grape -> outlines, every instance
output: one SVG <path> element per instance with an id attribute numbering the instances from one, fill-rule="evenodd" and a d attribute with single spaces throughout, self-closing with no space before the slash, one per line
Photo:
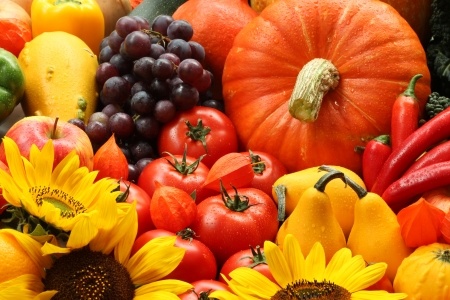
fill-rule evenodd
<path id="1" fill-rule="evenodd" d="M 109 46 L 113 52 L 114 53 L 119 53 L 120 47 L 124 39 L 124 38 L 119 35 L 116 30 L 113 30 L 108 37 L 108 44 Z"/>
<path id="2" fill-rule="evenodd" d="M 119 112 L 123 112 L 123 111 L 122 107 L 116 104 L 109 104 L 102 108 L 104 109 L 100 110 L 109 117 L 110 117 L 114 114 Z"/>
<path id="3" fill-rule="evenodd" d="M 170 86 L 165 80 L 153 79 L 149 86 L 149 92 L 157 99 L 161 99 L 168 98 L 170 94 Z"/>
<path id="4" fill-rule="evenodd" d="M 126 74 L 122 75 L 122 76 L 129 84 L 130 88 L 138 81 L 134 75 L 135 74 L 131 74 L 130 73 Z"/>
<path id="5" fill-rule="evenodd" d="M 177 109 L 182 111 L 190 109 L 197 105 L 197 103 L 199 100 L 199 92 L 195 88 L 190 85 L 185 83 L 182 83 L 177 85 L 173 88 L 171 92 L 170 99 L 173 102 Z"/>
<path id="6" fill-rule="evenodd" d="M 222 112 L 225 112 L 224 105 L 223 101 L 213 99 L 209 99 L 204 101 L 201 104 L 202 106 L 214 108 Z"/>
<path id="7" fill-rule="evenodd" d="M 136 183 L 138 180 L 140 173 L 138 168 L 133 164 L 128 164 L 128 177 L 127 179 L 128 181 Z"/>
<path id="8" fill-rule="evenodd" d="M 167 52 L 172 53 L 178 56 L 182 62 L 185 58 L 190 58 L 192 53 L 191 52 L 191 48 L 187 41 L 180 39 L 172 39 L 167 46 Z"/>
<path id="9" fill-rule="evenodd" d="M 150 55 L 151 43 L 150 37 L 145 33 L 141 31 L 133 31 L 124 38 L 123 45 L 123 51 L 126 56 L 134 60 L 143 57 Z"/>
<path id="10" fill-rule="evenodd" d="M 131 17 L 137 21 L 137 22 L 139 26 L 139 30 L 146 29 L 144 30 L 148 30 L 150 29 L 150 25 L 149 21 L 145 18 L 140 16 L 135 16 L 137 15 Z"/>
<path id="11" fill-rule="evenodd" d="M 109 116 L 103 112 L 100 111 L 99 113 L 98 111 L 91 114 L 91 115 L 88 120 L 88 123 L 92 122 L 97 121 L 104 124 L 108 124 L 109 118 Z"/>
<path id="12" fill-rule="evenodd" d="M 171 39 L 181 39 L 187 41 L 188 41 L 192 38 L 193 34 L 193 29 L 190 23 L 184 20 L 176 20 L 172 22 L 171 22 L 167 28 L 167 36 Z"/>
<path id="13" fill-rule="evenodd" d="M 203 63 L 204 60 L 206 55 L 205 52 L 205 50 L 203 46 L 197 42 L 193 41 L 189 41 L 188 44 L 190 45 L 191 51 L 191 56 L 194 60 L 195 59 L 201 63 Z"/>
<path id="14" fill-rule="evenodd" d="M 126 158 L 128 162 L 132 161 L 132 157 L 131 152 L 127 145 L 121 145 L 119 140 L 119 143 L 118 144 L 120 149 Z"/>
<path id="15" fill-rule="evenodd" d="M 154 151 L 152 146 L 149 142 L 143 141 L 139 141 L 134 143 L 129 146 L 132 157 L 135 161 L 137 161 L 144 158 L 153 157 L 154 155 Z"/>
<path id="16" fill-rule="evenodd" d="M 147 83 L 145 83 L 141 81 L 138 81 L 131 87 L 130 96 L 132 96 L 136 93 L 140 91 L 144 91 L 148 92 L 148 88 L 146 84 Z"/>
<path id="17" fill-rule="evenodd" d="M 177 70 L 179 76 L 181 80 L 187 83 L 191 84 L 197 81 L 202 77 L 203 73 L 203 67 L 200 62 L 194 59 L 190 58 L 189 58 L 180 62 L 180 63 Z M 208 77 L 210 76 L 207 73 Z"/>
<path id="18" fill-rule="evenodd" d="M 156 104 L 154 108 L 153 116 L 154 116 L 156 120 L 162 123 L 166 123 L 172 120 L 175 116 L 176 112 L 176 108 L 174 104 L 169 100 L 161 100 L 156 103 Z"/>
<path id="19" fill-rule="evenodd" d="M 96 79 L 97 86 L 102 87 L 106 81 L 108 79 L 115 76 L 120 76 L 119 71 L 115 66 L 108 62 L 102 62 L 98 67 L 96 71 L 95 79 Z"/>
<path id="20" fill-rule="evenodd" d="M 131 88 L 129 82 L 124 78 L 119 76 L 115 76 L 108 79 L 104 84 L 101 92 L 100 99 L 105 106 L 111 103 L 113 104 L 117 104 L 121 106 L 125 103 L 130 94 Z"/>
<path id="21" fill-rule="evenodd" d="M 158 15 L 153 21 L 151 25 L 152 30 L 160 33 L 164 36 L 167 36 L 167 29 L 170 24 L 174 21 L 173 17 L 168 15 Z"/>
<path id="22" fill-rule="evenodd" d="M 93 122 L 88 122 L 86 126 L 85 131 L 92 143 L 101 144 L 102 144 L 108 140 L 111 135 L 108 125 L 99 121 L 91 121 Z"/>
<path id="23" fill-rule="evenodd" d="M 70 123 L 78 127 L 84 131 L 85 129 L 85 124 L 83 120 L 76 118 L 72 118 L 74 119 L 70 119 L 69 118 L 68 123 Z"/>
<path id="24" fill-rule="evenodd" d="M 139 174 L 140 174 L 147 164 L 154 160 L 154 159 L 149 157 L 147 158 L 142 158 L 138 160 L 135 164 L 135 165 L 138 170 Z"/>
<path id="25" fill-rule="evenodd" d="M 156 100 L 152 98 L 152 97 L 148 92 L 144 91 L 140 91 L 140 92 L 135 93 L 132 97 L 130 101 L 130 106 L 133 111 L 137 114 L 141 115 L 150 114 L 154 109 L 155 103 L 156 105 Z"/>
<path id="26" fill-rule="evenodd" d="M 154 118 L 150 116 L 141 116 L 135 120 L 135 126 L 136 130 L 139 135 L 140 136 L 145 139 L 151 139 L 156 138 L 159 132 L 160 128 L 158 121 Z"/>
<path id="27" fill-rule="evenodd" d="M 211 85 L 211 73 L 207 70 L 203 70 L 202 75 L 195 81 L 191 84 L 200 92 L 204 92 L 208 90 L 208 89 Z"/>
<path id="28" fill-rule="evenodd" d="M 180 63 L 180 58 L 176 55 L 173 53 L 164 53 L 160 55 L 159 58 L 163 58 L 167 59 L 173 63 L 174 65 L 178 66 Z"/>
<path id="29" fill-rule="evenodd" d="M 150 51 L 150 52 L 149 56 L 155 59 L 157 59 L 166 51 L 165 49 L 162 45 L 156 44 L 151 44 Z"/>
<path id="30" fill-rule="evenodd" d="M 101 49 L 100 53 L 99 51 L 98 61 L 99 63 L 108 62 L 115 53 L 113 51 L 109 45 Z"/>
<path id="31" fill-rule="evenodd" d="M 99 49 L 100 50 L 101 50 L 105 47 L 108 46 L 108 36 L 107 36 L 103 38 L 100 44 Z"/>
<path id="32" fill-rule="evenodd" d="M 116 21 L 115 30 L 120 37 L 125 38 L 126 36 L 134 31 L 138 31 L 140 28 L 140 24 L 136 19 L 131 17 L 132 16 L 123 16 Z"/>
<path id="33" fill-rule="evenodd" d="M 126 74 L 131 72 L 133 64 L 132 61 L 126 59 L 123 55 L 119 54 L 114 54 L 109 61 L 112 64 L 119 70 L 119 72 L 121 75 Z"/>
<path id="34" fill-rule="evenodd" d="M 174 73 L 174 66 L 170 60 L 163 58 L 160 58 L 156 59 L 152 67 L 152 75 L 156 78 L 162 80 L 168 79 L 171 78 Z"/>
<path id="35" fill-rule="evenodd" d="M 109 118 L 109 125 L 111 132 L 115 134 L 118 138 L 126 138 L 132 136 L 132 135 L 134 131 L 134 122 L 132 118 L 129 114 L 122 112 L 118 112 L 114 114 Z"/>
<path id="36" fill-rule="evenodd" d="M 155 62 L 155 59 L 151 57 L 142 57 L 135 61 L 133 67 L 133 72 L 137 77 L 141 79 L 149 82 L 153 79 L 152 68 Z"/>

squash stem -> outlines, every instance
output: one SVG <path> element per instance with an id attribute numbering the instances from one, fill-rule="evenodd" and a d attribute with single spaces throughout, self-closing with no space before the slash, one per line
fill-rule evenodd
<path id="1" fill-rule="evenodd" d="M 330 170 L 317 181 L 314 186 L 318 191 L 323 192 L 324 192 L 327 184 L 332 180 L 338 178 L 342 179 L 345 183 L 346 181 L 345 174 L 342 172 L 337 170 L 331 169 L 333 170 Z"/>
<path id="2" fill-rule="evenodd" d="M 358 199 L 360 199 L 364 198 L 367 194 L 368 193 L 367 190 L 358 184 L 353 180 L 347 176 L 348 175 L 343 174 L 344 178 L 343 177 L 343 181 L 351 187 L 356 193 L 358 197 Z M 329 166 L 323 165 L 319 167 L 319 170 L 330 172 L 337 172 L 337 170 Z"/>
<path id="3" fill-rule="evenodd" d="M 328 60 L 320 58 L 316 58 L 305 64 L 299 73 L 292 93 L 289 102 L 289 113 L 295 118 L 301 121 L 308 122 L 313 122 L 317 119 L 323 98 L 330 89 L 334 89 L 338 86 L 340 77 L 337 68 Z"/>

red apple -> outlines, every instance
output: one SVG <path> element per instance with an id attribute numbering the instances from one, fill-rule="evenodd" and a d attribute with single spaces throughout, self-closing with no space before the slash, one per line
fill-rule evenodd
<path id="1" fill-rule="evenodd" d="M 91 172 L 93 169 L 93 147 L 87 134 L 77 126 L 62 120 L 56 120 L 55 118 L 44 116 L 29 116 L 19 120 L 11 126 L 4 135 L 14 140 L 18 146 L 22 156 L 29 158 L 30 149 L 32 144 L 35 144 L 40 150 L 49 139 L 53 140 L 54 150 L 54 167 L 66 156 L 75 149 L 80 159 L 80 166 L 86 166 Z M 3 142 L 0 146 L 0 160 L 7 165 Z"/>

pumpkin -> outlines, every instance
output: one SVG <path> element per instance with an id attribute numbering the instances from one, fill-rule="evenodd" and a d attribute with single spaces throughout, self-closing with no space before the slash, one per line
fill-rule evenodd
<path id="1" fill-rule="evenodd" d="M 436 300 L 450 299 L 450 245 L 441 243 L 434 243 L 428 245 L 422 246 L 418 248 L 411 254 L 403 260 L 398 269 L 394 282 L 394 291 L 405 293 L 409 296 L 405 299 L 415 300 L 421 299 Z"/>
<path id="2" fill-rule="evenodd" d="M 407 21 L 417 34 L 425 46 L 428 43 L 430 34 L 430 28 L 429 19 L 431 15 L 431 0 L 382 0 L 384 2 L 389 4 L 397 10 L 400 14 Z M 257 12 L 261 12 L 265 7 L 277 0 L 250 0 L 251 7 L 257 11 Z"/>
<path id="3" fill-rule="evenodd" d="M 339 165 L 360 173 L 361 158 L 354 148 L 363 145 L 376 136 L 390 132 L 391 109 L 396 97 L 406 88 L 411 77 L 420 73 L 424 77 L 417 83 L 415 91 L 422 111 L 430 90 L 430 76 L 427 65 L 425 52 L 416 34 L 396 10 L 381 1 L 373 0 L 362 1 L 358 0 L 279 0 L 267 7 L 238 33 L 225 62 L 222 82 L 226 113 L 236 126 L 242 148 L 268 152 L 282 161 L 290 172 L 324 164 Z"/>

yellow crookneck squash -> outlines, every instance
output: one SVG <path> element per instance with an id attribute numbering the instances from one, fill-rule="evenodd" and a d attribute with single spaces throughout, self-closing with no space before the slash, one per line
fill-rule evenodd
<path id="1" fill-rule="evenodd" d="M 279 0 L 269 6 L 243 28 L 236 37 L 225 63 L 222 81 L 226 113 L 235 124 L 242 147 L 268 152 L 282 161 L 291 172 L 323 164 L 338 165 L 360 173 L 361 157 L 353 148 L 363 145 L 373 137 L 390 132 L 391 108 L 396 97 L 406 88 L 411 77 L 416 74 L 422 74 L 424 78 L 417 84 L 415 92 L 422 110 L 430 90 L 430 79 L 425 52 L 416 34 L 395 9 L 383 2 L 375 0 L 362 1 L 358 0 Z"/>
<path id="2" fill-rule="evenodd" d="M 394 288 L 396 292 L 402 292 L 408 294 L 408 300 L 417 300 L 421 299 L 434 300 L 439 300 L 450 299 L 450 245 L 442 243 L 435 243 L 419 247 L 410 255 L 404 259 L 398 269 L 394 282 Z"/>

